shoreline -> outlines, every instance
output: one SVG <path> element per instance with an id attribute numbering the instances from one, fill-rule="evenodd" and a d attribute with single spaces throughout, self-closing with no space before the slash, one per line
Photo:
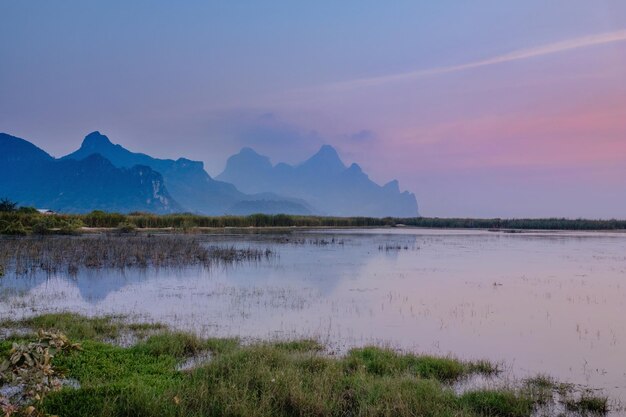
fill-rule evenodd
<path id="1" fill-rule="evenodd" d="M 138 228 L 134 231 L 141 233 L 181 233 L 216 234 L 228 232 L 235 232 L 235 234 L 244 234 L 252 232 L 282 233 L 295 232 L 318 231 L 330 231 L 389 230 L 413 230 L 436 231 L 468 231 L 485 232 L 507 234 L 527 234 L 544 233 L 548 234 L 569 233 L 580 233 L 582 234 L 593 233 L 621 234 L 626 235 L 626 229 L 586 229 L 582 230 L 574 229 L 501 229 L 457 227 L 459 228 L 445 227 L 431 227 L 409 226 L 402 227 L 386 226 L 292 226 L 288 227 L 284 226 L 265 226 L 257 227 L 253 226 L 241 227 L 232 227 L 194 227 L 186 231 L 174 227 L 156 228 Z M 86 233 L 109 233 L 118 231 L 118 228 L 98 228 L 82 227 L 79 232 Z"/>
<path id="2" fill-rule="evenodd" d="M 81 232 L 116 230 L 122 232 L 129 232 L 138 230 L 149 231 L 190 231 L 197 230 L 210 232 L 239 230 L 254 231 L 259 230 L 272 231 L 332 229 L 354 228 L 359 229 L 384 228 L 407 229 L 415 228 L 426 229 L 476 230 L 483 230 L 507 233 L 520 233 L 524 231 L 626 231 L 626 220 L 602 220 L 551 218 L 517 219 L 428 218 L 424 217 L 406 218 L 331 217 L 253 214 L 248 216 L 207 216 L 188 214 L 155 215 L 146 213 L 120 214 L 96 211 L 86 214 L 46 214 L 14 211 L 12 212 L 0 212 L 0 234 L 17 235 L 59 233 L 69 234 Z"/>

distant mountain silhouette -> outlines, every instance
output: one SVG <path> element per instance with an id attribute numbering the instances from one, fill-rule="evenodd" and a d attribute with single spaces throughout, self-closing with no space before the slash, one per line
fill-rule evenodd
<path id="1" fill-rule="evenodd" d="M 80 148 L 76 151 L 64 157 L 63 160 L 80 160 L 95 154 L 100 154 L 118 168 L 128 168 L 139 165 L 147 166 L 160 173 L 163 177 L 165 185 L 172 196 L 187 211 L 209 215 L 267 213 L 308 214 L 313 213 L 305 202 L 292 199 L 288 199 L 269 193 L 261 195 L 248 195 L 239 191 L 234 185 L 212 179 L 204 169 L 202 162 L 181 158 L 176 160 L 168 159 L 157 159 L 145 154 L 132 152 L 117 144 L 113 144 L 108 138 L 99 132 L 95 131 L 86 136 Z"/>
<path id="2" fill-rule="evenodd" d="M 107 137 L 96 131 L 86 136 L 78 150 L 60 159 L 56 159 L 26 140 L 0 133 L 0 197 L 7 197 L 23 205 L 48 208 L 57 211 L 78 213 L 99 210 L 123 212 L 140 211 L 159 213 L 190 212 L 209 215 L 245 215 L 254 213 L 383 217 L 387 216 L 410 217 L 418 215 L 416 197 L 408 192 L 400 192 L 398 181 L 393 181 L 381 187 L 370 180 L 357 164 L 346 167 L 333 147 L 325 145 L 313 156 L 301 164 L 294 166 L 282 163 L 273 166 L 268 157 L 260 155 L 250 148 L 244 148 L 237 154 L 229 158 L 225 171 L 214 180 L 204 169 L 203 163 L 183 158 L 175 160 L 154 158 L 146 154 L 132 152 L 110 141 Z"/>
<path id="3" fill-rule="evenodd" d="M 381 187 L 369 179 L 356 163 L 347 168 L 333 147 L 325 144 L 315 155 L 298 165 L 294 166 L 282 163 L 273 166 L 268 157 L 260 155 L 250 148 L 244 148 L 237 154 L 228 159 L 225 170 L 215 178 L 234 184 L 242 192 L 255 193 L 271 191 L 283 195 L 301 199 L 307 201 L 319 212 L 326 215 L 349 216 L 364 216 L 383 217 L 387 216 L 406 217 L 418 216 L 418 207 L 414 194 L 400 191 L 398 182 L 394 180 Z"/>
<path id="4" fill-rule="evenodd" d="M 79 213 L 91 211 L 96 209 L 110 211 L 146 211 L 158 213 L 169 213 L 181 211 L 181 207 L 169 194 L 163 183 L 163 177 L 149 167 L 139 165 L 126 169 L 117 168 L 102 156 L 95 154 L 80 161 L 68 160 L 57 160 L 39 148 L 27 141 L 7 134 L 0 133 L 0 196 L 7 197 L 27 206 L 43 207 L 62 212 Z"/>

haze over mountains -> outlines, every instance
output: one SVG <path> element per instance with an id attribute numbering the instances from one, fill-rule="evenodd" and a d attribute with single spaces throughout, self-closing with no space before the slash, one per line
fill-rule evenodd
<path id="1" fill-rule="evenodd" d="M 396 179 L 381 187 L 369 179 L 356 162 L 347 168 L 333 147 L 325 144 L 316 154 L 301 164 L 294 166 L 282 163 L 273 166 L 268 157 L 260 155 L 250 148 L 244 148 L 237 154 L 228 159 L 225 170 L 215 178 L 231 183 L 244 192 L 253 193 L 267 192 L 271 190 L 279 194 L 293 196 L 307 201 L 321 213 L 343 216 L 402 217 L 412 217 L 418 214 L 417 203 L 414 194 L 407 192 L 400 192 L 399 185 Z"/>
<path id="2" fill-rule="evenodd" d="M 371 181 L 356 163 L 347 168 L 332 147 L 325 145 L 311 158 L 295 167 L 283 163 L 273 166 L 267 158 L 248 148 L 229 158 L 226 168 L 216 179 L 211 178 L 201 162 L 180 158 L 176 160 L 154 158 L 146 154 L 132 152 L 114 143 L 98 132 L 93 132 L 86 136 L 78 150 L 60 159 L 54 158 L 28 141 L 5 134 L 0 134 L 0 197 L 7 197 L 25 205 L 49 208 L 56 211 L 81 213 L 97 209 L 122 212 L 141 211 L 160 213 L 189 212 L 209 215 L 267 213 L 334 215 L 338 216 L 411 217 L 418 215 L 415 195 L 400 191 L 396 180 L 382 187 Z"/>
<path id="3" fill-rule="evenodd" d="M 109 160 L 115 166 L 121 168 L 128 168 L 139 165 L 146 166 L 162 174 L 166 188 L 175 200 L 188 211 L 201 214 L 213 215 L 232 214 L 247 214 L 259 212 L 301 214 L 310 214 L 311 210 L 307 207 L 306 203 L 279 197 L 270 193 L 258 195 L 247 195 L 239 191 L 231 184 L 212 179 L 205 170 L 202 162 L 181 158 L 176 160 L 166 159 L 156 159 L 145 154 L 132 152 L 119 145 L 115 145 L 105 136 L 97 132 L 93 132 L 86 136 L 80 148 L 76 151 L 61 159 L 66 160 L 80 160 L 91 155 L 98 154 Z"/>

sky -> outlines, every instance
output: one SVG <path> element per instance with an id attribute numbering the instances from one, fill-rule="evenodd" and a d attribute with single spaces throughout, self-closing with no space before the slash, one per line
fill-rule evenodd
<path id="1" fill-rule="evenodd" d="M 0 2 L 0 131 L 29 140 L 56 157 L 75 151 L 84 136 L 96 129 L 127 148 L 159 157 L 201 159 L 210 175 L 219 175 L 228 157 L 246 145 L 278 162 L 299 163 L 325 143 L 335 146 L 346 164 L 356 162 L 380 185 L 398 178 L 401 188 L 416 193 L 421 215 L 445 217 L 553 217 L 626 218 L 626 4 L 623 0 L 483 1 L 326 1 L 306 2 L 116 1 L 98 2 L 71 0 L 61 2 L 4 0 Z"/>

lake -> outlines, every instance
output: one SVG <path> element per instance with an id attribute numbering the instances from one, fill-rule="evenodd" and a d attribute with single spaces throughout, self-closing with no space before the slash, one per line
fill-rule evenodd
<path id="1" fill-rule="evenodd" d="M 274 255 L 268 259 L 213 267 L 81 270 L 75 275 L 43 273 L 18 277 L 10 273 L 0 280 L 0 317 L 17 318 L 40 313 L 67 310 L 90 315 L 127 314 L 134 320 L 158 321 L 206 336 L 236 336 L 248 339 L 316 337 L 339 354 L 350 347 L 368 344 L 385 345 L 404 350 L 504 362 L 509 372 L 518 377 L 543 373 L 565 381 L 602 389 L 615 398 L 626 398 L 626 233 L 562 232 L 506 233 L 484 231 L 395 228 L 383 229 L 297 231 L 279 234 L 205 235 L 197 237 L 214 245 L 270 249 Z"/>

